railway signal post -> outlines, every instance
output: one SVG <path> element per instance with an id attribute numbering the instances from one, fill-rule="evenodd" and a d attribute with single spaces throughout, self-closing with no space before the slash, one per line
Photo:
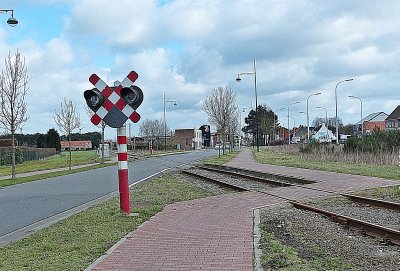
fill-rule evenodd
<path id="1" fill-rule="evenodd" d="M 96 125 L 103 121 L 109 126 L 117 129 L 118 164 L 119 194 L 120 192 L 120 208 L 123 213 L 130 214 L 129 193 L 128 171 L 127 152 L 127 143 L 125 122 L 129 119 L 136 124 L 140 119 L 140 115 L 136 111 L 143 101 L 143 93 L 141 89 L 133 84 L 139 76 L 135 71 L 131 71 L 123 81 L 117 87 L 110 87 L 94 73 L 89 77 L 89 81 L 96 87 L 84 92 L 84 97 L 89 107 L 93 110 L 94 114 L 91 118 L 91 122 Z"/>

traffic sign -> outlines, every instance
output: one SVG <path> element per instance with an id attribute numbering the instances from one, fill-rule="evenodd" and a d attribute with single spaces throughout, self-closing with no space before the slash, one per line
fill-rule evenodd
<path id="1" fill-rule="evenodd" d="M 91 122 L 97 126 L 102 120 L 109 126 L 113 128 L 121 128 L 129 118 L 134 124 L 140 120 L 140 115 L 135 111 L 139 107 L 143 100 L 143 93 L 141 89 L 133 84 L 139 76 L 135 71 L 131 71 L 123 81 L 117 87 L 109 87 L 100 77 L 93 73 L 89 78 L 89 80 L 95 87 L 95 89 L 87 90 L 84 92 L 84 96 L 88 105 L 95 113 L 91 118 Z"/>

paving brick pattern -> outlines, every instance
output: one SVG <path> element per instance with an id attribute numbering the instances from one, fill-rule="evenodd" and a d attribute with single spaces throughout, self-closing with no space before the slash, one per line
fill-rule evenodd
<path id="1" fill-rule="evenodd" d="M 91 270 L 190 270 L 252 270 L 253 234 L 253 220 L 252 209 L 268 204 L 282 202 L 282 200 L 254 192 L 244 192 L 224 195 L 169 205 L 164 210 L 142 226 L 123 242 L 116 250 Z"/>
<path id="2" fill-rule="evenodd" d="M 357 191 L 374 187 L 382 187 L 395 185 L 400 183 L 399 181 L 385 179 L 374 177 L 370 177 L 347 174 L 330 172 L 323 171 L 279 166 L 264 164 L 260 164 L 255 162 L 249 149 L 244 149 L 231 161 L 225 165 L 229 166 L 236 167 L 250 170 L 296 177 L 303 178 L 316 181 L 316 183 L 310 184 L 305 186 L 337 192 L 348 192 Z"/>
<path id="3" fill-rule="evenodd" d="M 94 264 L 89 270 L 131 270 L 150 271 L 158 270 L 171 271 L 183 270 L 187 271 L 204 270 L 249 270 L 253 270 L 252 264 L 253 250 L 253 209 L 268 205 L 284 202 L 286 200 L 256 192 L 244 192 L 218 196 L 178 203 L 170 205 L 130 235 L 108 255 Z M 250 150 L 244 149 L 238 156 L 226 165 L 253 170 L 288 175 L 312 179 L 318 182 L 307 186 L 341 192 L 346 192 L 364 189 L 372 187 L 393 185 L 399 182 L 377 178 L 373 178 L 300 169 L 258 164 L 253 161 Z M 268 192 L 281 197 L 297 200 L 316 197 L 325 196 L 324 192 L 293 187 L 280 187 Z"/>

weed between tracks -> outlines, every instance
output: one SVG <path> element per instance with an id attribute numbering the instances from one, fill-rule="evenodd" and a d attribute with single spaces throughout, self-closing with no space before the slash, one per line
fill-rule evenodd
<path id="1" fill-rule="evenodd" d="M 131 211 L 140 214 L 135 217 L 129 217 L 120 213 L 118 198 L 111 199 L 61 221 L 45 229 L 39 231 L 26 238 L 15 242 L 5 247 L 0 248 L 0 270 L 83 270 L 104 253 L 115 243 L 128 233 L 134 230 L 142 223 L 163 209 L 165 205 L 179 201 L 188 200 L 208 196 L 213 194 L 179 179 L 172 175 L 167 175 L 158 179 L 140 184 L 131 188 Z"/>

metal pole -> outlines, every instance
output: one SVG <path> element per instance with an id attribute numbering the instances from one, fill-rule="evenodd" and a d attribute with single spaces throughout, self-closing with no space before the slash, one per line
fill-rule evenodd
<path id="1" fill-rule="evenodd" d="M 307 109 L 306 113 L 307 117 L 307 142 L 309 142 L 310 138 L 309 120 L 309 99 L 311 96 L 320 95 L 321 93 L 319 92 L 317 93 L 315 93 L 309 96 L 308 95 L 307 102 Z"/>
<path id="2" fill-rule="evenodd" d="M 347 96 L 351 98 L 358 99 L 360 102 L 360 112 L 361 118 L 360 122 L 361 126 L 361 138 L 363 135 L 363 110 L 362 99 L 360 97 L 351 95 L 349 96 Z"/>
<path id="3" fill-rule="evenodd" d="M 296 101 L 298 102 L 294 102 L 290 104 L 289 103 L 288 110 L 288 116 L 287 114 L 288 122 L 288 144 L 290 144 L 290 132 L 289 128 L 290 130 L 289 124 L 290 126 L 290 119 L 289 121 L 290 117 L 290 106 L 292 106 L 292 105 L 300 103 L 300 101 Z"/>
<path id="4" fill-rule="evenodd" d="M 289 114 L 290 104 L 288 107 L 287 119 L 288 125 L 288 144 L 290 144 L 290 127 L 289 129 L 290 125 L 289 127 L 290 123 L 290 119 Z"/>
<path id="5" fill-rule="evenodd" d="M 339 144 L 339 135 L 338 115 L 337 98 L 337 88 L 340 83 L 351 81 L 354 80 L 351 78 L 349 79 L 343 80 L 337 83 L 335 87 L 335 116 L 336 140 L 336 144 Z"/>
<path id="6" fill-rule="evenodd" d="M 127 147 L 126 129 L 125 125 L 117 129 L 117 137 L 118 159 L 118 176 L 119 182 L 120 204 L 120 210 L 126 214 L 130 214 L 129 188 L 128 176 Z"/>
<path id="7" fill-rule="evenodd" d="M 361 98 L 360 97 L 361 112 L 361 137 L 363 137 L 363 107 Z"/>
<path id="8" fill-rule="evenodd" d="M 163 92 L 163 98 L 164 114 L 164 150 L 166 153 L 166 132 L 167 128 L 166 121 L 166 105 L 165 96 L 165 92 Z"/>
<path id="9" fill-rule="evenodd" d="M 258 106 L 257 89 L 256 69 L 256 58 L 254 58 L 254 81 L 255 97 L 256 111 L 255 111 L 256 129 L 257 152 L 259 152 L 259 133 L 258 116 L 258 112 L 257 114 Z"/>

